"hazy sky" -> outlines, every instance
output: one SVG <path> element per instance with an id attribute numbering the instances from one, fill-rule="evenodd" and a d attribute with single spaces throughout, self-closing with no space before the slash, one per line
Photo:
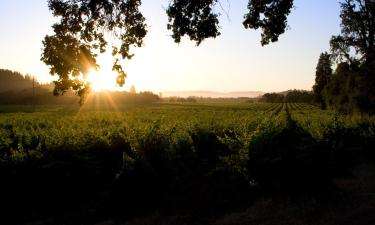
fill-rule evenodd
<path id="1" fill-rule="evenodd" d="M 140 90 L 164 91 L 175 90 L 249 91 L 281 91 L 294 88 L 301 89 L 311 89 L 315 77 L 315 67 L 320 53 L 329 49 L 329 40 L 332 35 L 339 33 L 340 28 L 339 7 L 338 0 L 295 0 L 295 8 L 289 18 L 290 29 L 283 35 L 278 42 L 262 48 L 260 42 L 260 32 L 243 28 L 242 23 L 248 0 L 229 0 L 230 7 L 227 0 L 221 0 L 225 10 L 229 12 L 229 20 L 223 12 L 221 19 L 221 36 L 215 39 L 206 40 L 198 47 L 187 39 L 183 39 L 182 44 L 175 44 L 170 36 L 170 32 L 166 29 L 167 19 L 164 9 L 168 4 L 168 0 L 143 0 L 142 10 L 147 20 L 149 31 L 143 48 L 135 50 L 135 57 L 124 64 L 128 77 L 126 81 L 128 85 L 133 84 Z M 48 74 L 48 69 L 40 60 L 43 39 L 46 34 L 51 34 L 51 29 L 54 19 L 48 9 L 46 0 L 0 0 L 0 68 L 15 70 L 24 73 L 35 74 L 39 80 L 46 81 L 52 77 Z"/>

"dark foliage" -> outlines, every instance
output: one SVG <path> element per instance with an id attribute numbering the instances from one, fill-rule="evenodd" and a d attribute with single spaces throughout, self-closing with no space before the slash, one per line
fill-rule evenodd
<path id="1" fill-rule="evenodd" d="M 273 93 L 267 93 L 263 95 L 259 100 L 261 102 L 276 103 L 280 103 L 284 102 L 284 96 L 283 94 Z"/>
<path id="2" fill-rule="evenodd" d="M 122 165 L 122 152 L 129 148 L 126 144 L 117 145 L 114 143 L 110 145 L 103 143 L 93 143 L 93 145 L 84 150 L 75 151 L 68 148 L 51 150 L 46 153 L 35 151 L 30 152 L 27 160 L 21 162 L 9 161 L 1 161 L 0 163 L 2 182 L 0 189 L 2 193 L 8 193 L 7 195 L 3 195 L 0 207 L 1 220 L 7 224 L 18 224 L 30 221 L 47 218 L 74 219 L 76 224 L 83 222 L 86 223 L 88 218 L 94 221 L 103 215 L 94 214 L 87 209 L 95 210 L 103 204 L 106 197 L 116 174 L 120 169 Z M 82 215 L 78 218 L 76 217 L 77 213 Z M 80 218 L 86 218 L 82 222 Z"/>
<path id="3" fill-rule="evenodd" d="M 272 42 L 278 41 L 279 36 L 284 33 L 287 27 L 287 17 L 290 13 L 293 6 L 293 0 L 250 0 L 248 6 L 249 13 L 245 16 L 244 27 L 250 29 L 262 29 L 262 37 L 261 44 L 266 45 Z"/>
<path id="4" fill-rule="evenodd" d="M 357 112 L 369 114 L 373 114 L 375 105 L 375 94 L 374 65 L 365 63 L 365 64 L 354 63 L 350 64 L 345 62 L 339 64 L 328 82 L 325 86 L 322 92 L 323 101 L 330 107 L 344 113 L 357 113 Z"/>
<path id="5" fill-rule="evenodd" d="M 331 40 L 331 49 L 333 58 L 340 61 L 345 60 L 352 63 L 354 60 L 365 61 L 373 60 L 375 56 L 374 54 L 375 50 L 375 2 L 371 0 L 344 0 L 341 4 L 341 34 L 337 36 L 333 36 Z M 353 50 L 355 54 L 353 55 Z"/>
<path id="6" fill-rule="evenodd" d="M 312 103 L 313 101 L 313 95 L 310 91 L 298 90 L 289 90 L 291 91 L 287 91 L 284 102 L 289 103 Z"/>
<path id="7" fill-rule="evenodd" d="M 219 29 L 219 25 L 218 14 L 212 11 L 214 7 L 218 0 L 195 0 L 191 1 L 183 0 L 172 0 L 167 10 L 167 14 L 169 18 L 169 23 L 167 28 L 173 32 L 172 36 L 175 42 L 179 43 L 182 37 L 186 35 L 193 41 L 194 41 L 199 45 L 204 39 L 213 37 L 214 38 L 220 34 Z"/>
<path id="8" fill-rule="evenodd" d="M 315 102 L 316 102 L 321 105 L 321 108 L 324 109 L 326 108 L 326 104 L 323 98 L 323 93 L 322 93 L 325 87 L 331 79 L 332 73 L 331 63 L 330 56 L 328 53 L 322 53 L 320 56 L 317 67 L 316 68 L 316 73 L 315 84 L 313 87 L 314 98 Z"/>
<path id="9" fill-rule="evenodd" d="M 69 89 L 74 89 L 83 100 L 89 90 L 88 84 L 83 80 L 79 79 L 80 75 L 86 75 L 90 69 L 94 69 L 100 66 L 96 62 L 97 54 L 105 52 L 108 44 L 106 39 L 105 32 L 110 32 L 121 42 L 120 46 L 112 46 L 112 54 L 116 59 L 113 66 L 113 70 L 118 72 L 117 84 L 121 86 L 124 85 L 126 75 L 119 62 L 118 55 L 125 59 L 129 59 L 133 56 L 130 52 L 131 46 L 141 47 L 143 44 L 143 39 L 147 33 L 145 19 L 139 11 L 141 0 L 105 1 L 88 1 L 82 0 L 78 1 L 48 0 L 49 7 L 55 17 L 59 17 L 60 21 L 53 25 L 54 35 L 46 36 L 43 42 L 44 47 L 41 59 L 49 66 L 51 75 L 57 75 L 59 79 L 55 83 L 55 88 L 54 93 L 57 95 L 65 93 Z"/>
<path id="10" fill-rule="evenodd" d="M 313 194 L 323 194 L 330 189 L 332 178 L 332 170 L 330 167 L 330 151 L 313 139 L 309 133 L 299 126 L 293 121 L 289 119 L 287 126 L 281 129 L 269 127 L 261 131 L 254 137 L 249 149 L 249 176 L 266 191 L 272 194 L 289 193 L 293 195 L 304 194 L 308 193 Z"/>
<path id="11" fill-rule="evenodd" d="M 375 137 L 366 132 L 373 130 L 375 128 L 372 124 L 367 121 L 361 122 L 358 126 L 354 127 L 346 127 L 339 123 L 338 118 L 334 118 L 337 120 L 325 128 L 322 142 L 331 152 L 334 162 L 331 164 L 335 166 L 335 172 L 343 174 L 347 172 L 347 168 L 353 167 L 355 165 L 362 162 L 371 162 L 375 159 L 375 155 L 373 151 L 373 147 L 375 143 Z"/>
<path id="12" fill-rule="evenodd" d="M 259 100 L 260 102 L 277 103 L 312 103 L 313 101 L 313 96 L 311 92 L 302 90 L 291 90 L 281 93 L 267 93 L 262 96 Z"/>
<path id="13" fill-rule="evenodd" d="M 358 72 L 358 67 L 354 67 L 346 63 L 342 63 L 337 66 L 335 73 L 332 76 L 330 82 L 326 84 L 323 94 L 324 100 L 329 107 L 334 108 L 341 112 L 349 113 L 354 111 L 357 107 L 353 97 L 355 95 L 354 91 L 356 88 L 356 75 Z"/>
<path id="14" fill-rule="evenodd" d="M 141 147 L 140 154 L 125 155 L 124 168 L 116 184 L 113 196 L 113 211 L 121 218 L 130 218 L 137 215 L 146 215 L 156 210 L 165 215 L 173 215 L 185 212 L 201 215 L 215 215 L 219 213 L 227 212 L 247 204 L 246 200 L 252 196 L 246 177 L 228 168 L 219 169 L 221 164 L 219 158 L 233 154 L 229 152 L 226 146 L 221 143 L 213 133 L 198 129 L 191 136 L 193 140 L 194 146 L 187 145 L 183 143 L 176 147 L 176 151 L 168 151 L 168 144 L 167 137 L 158 136 L 156 131 L 150 133 Z"/>
<path id="15" fill-rule="evenodd" d="M 322 54 L 319 60 L 316 73 L 316 82 L 313 88 L 317 102 L 320 102 L 323 108 L 327 105 L 331 108 L 336 109 L 341 112 L 350 113 L 361 112 L 359 113 L 373 114 L 375 103 L 375 34 L 375 2 L 368 0 L 346 0 L 341 3 L 341 34 L 337 36 L 333 36 L 330 42 L 331 48 L 331 54 Z M 330 57 L 338 64 L 332 76 L 330 66 L 332 63 L 327 59 Z"/>

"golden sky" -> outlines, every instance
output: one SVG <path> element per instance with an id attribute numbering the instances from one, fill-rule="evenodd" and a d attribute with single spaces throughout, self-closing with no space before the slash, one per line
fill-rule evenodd
<path id="1" fill-rule="evenodd" d="M 181 44 L 174 43 L 166 27 L 167 17 L 163 9 L 168 5 L 167 0 L 144 0 L 142 10 L 149 26 L 149 32 L 143 48 L 134 50 L 135 56 L 131 61 L 124 62 L 124 68 L 128 75 L 126 82 L 126 88 L 135 85 L 138 90 L 150 90 L 156 92 L 178 90 L 206 90 L 227 92 L 232 91 L 281 91 L 294 88 L 301 89 L 311 89 L 315 78 L 315 67 L 320 53 L 329 50 L 329 40 L 331 36 L 339 32 L 339 6 L 338 1 L 317 0 L 313 1 L 299 0 L 295 1 L 296 8 L 289 18 L 290 30 L 280 38 L 279 42 L 262 48 L 260 44 L 260 32 L 251 30 L 245 30 L 242 25 L 242 19 L 246 11 L 247 0 L 230 1 L 230 6 L 223 0 L 223 6 L 229 13 L 229 19 L 224 14 L 221 18 L 221 36 L 215 39 L 206 40 L 198 47 L 187 39 L 183 39 Z M 38 80 L 45 82 L 50 81 L 53 77 L 48 74 L 48 69 L 40 60 L 43 39 L 46 34 L 50 34 L 54 19 L 48 9 L 46 0 L 0 0 L 0 68 L 9 69 L 32 74 L 37 76 Z M 98 63 L 102 62 L 102 73 L 110 73 L 110 61 L 107 56 L 101 56 Z"/>

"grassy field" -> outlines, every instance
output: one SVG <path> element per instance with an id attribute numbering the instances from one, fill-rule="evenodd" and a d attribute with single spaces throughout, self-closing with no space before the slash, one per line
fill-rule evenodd
<path id="1" fill-rule="evenodd" d="M 150 105 L 86 105 L 82 107 L 56 107 L 0 106 L 0 174 L 2 182 L 0 192 L 5 193 L 0 207 L 1 217 L 10 224 L 20 224 L 35 221 L 44 224 L 94 224 L 99 221 L 116 219 L 136 224 L 196 224 L 250 224 L 262 217 L 264 209 L 277 216 L 271 218 L 268 224 L 284 219 L 290 224 L 326 224 L 322 221 L 307 223 L 312 216 L 305 211 L 313 213 L 319 207 L 331 209 L 319 215 L 331 224 L 338 221 L 336 216 L 348 209 L 340 208 L 332 210 L 330 205 L 309 204 L 317 199 L 332 199 L 339 193 L 374 193 L 375 185 L 364 181 L 361 172 L 354 180 L 354 186 L 344 185 L 342 179 L 354 175 L 353 169 L 365 165 L 374 165 L 375 117 L 350 117 L 330 111 L 323 111 L 314 106 L 300 103 L 274 104 L 260 103 L 227 103 L 206 103 L 184 104 L 161 103 Z M 308 207 L 294 213 L 294 202 L 286 209 L 273 202 L 279 199 L 308 199 Z M 283 217 L 282 213 L 293 213 L 289 219 Z M 143 223 L 134 218 L 149 218 Z M 371 173 L 364 178 L 373 178 Z M 359 200 L 350 200 L 354 205 Z M 34 205 L 36 201 L 43 204 Z"/>

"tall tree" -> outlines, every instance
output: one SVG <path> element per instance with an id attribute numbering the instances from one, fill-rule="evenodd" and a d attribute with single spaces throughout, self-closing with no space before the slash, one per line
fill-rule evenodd
<path id="1" fill-rule="evenodd" d="M 368 62 L 373 60 L 375 56 L 374 54 L 375 50 L 375 0 L 345 0 L 339 4 L 341 4 L 341 35 L 333 36 L 331 40 L 331 46 L 332 56 L 337 60 L 345 60 L 351 62 L 355 60 L 362 62 Z"/>
<path id="2" fill-rule="evenodd" d="M 320 55 L 318 63 L 316 68 L 316 72 L 315 85 L 313 86 L 313 90 L 315 101 L 320 104 L 322 109 L 326 109 L 326 104 L 322 93 L 324 89 L 330 80 L 332 73 L 331 62 L 330 55 L 326 52 Z"/>
<path id="3" fill-rule="evenodd" d="M 336 70 L 337 78 L 343 77 L 339 79 L 335 79 L 336 84 L 340 80 L 351 85 L 339 84 L 341 89 L 345 87 L 347 93 L 344 99 L 348 99 L 351 107 L 355 107 L 349 111 L 358 111 L 374 113 L 375 103 L 375 0 L 344 0 L 341 4 L 341 35 L 333 36 L 330 42 L 331 46 L 331 52 L 332 56 L 339 64 L 344 62 L 349 64 L 348 69 L 344 70 L 340 66 Z M 342 74 L 350 74 L 345 76 Z"/>
<path id="4" fill-rule="evenodd" d="M 324 102 L 328 104 L 331 108 L 335 109 L 340 112 L 347 113 L 352 113 L 359 110 L 358 109 L 355 98 L 359 91 L 356 86 L 356 79 L 358 76 L 358 64 L 350 64 L 347 62 L 342 62 L 337 65 L 337 67 L 329 81 L 322 92 Z"/>

